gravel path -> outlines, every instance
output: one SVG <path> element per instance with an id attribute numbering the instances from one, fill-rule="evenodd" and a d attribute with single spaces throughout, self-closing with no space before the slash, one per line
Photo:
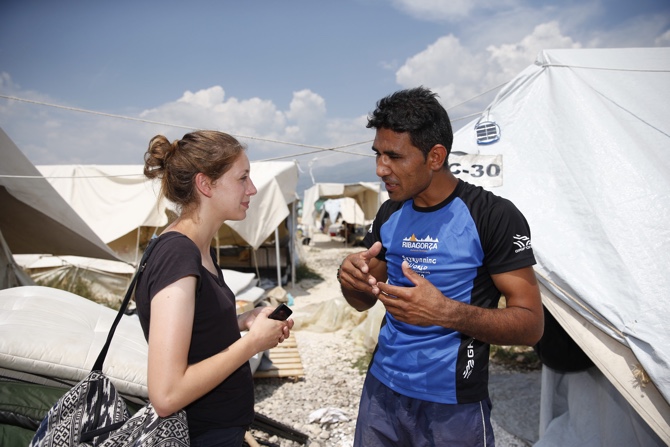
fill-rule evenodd
<path id="1" fill-rule="evenodd" d="M 323 235 L 317 235 L 311 246 L 303 246 L 305 264 L 323 277 L 324 281 L 302 280 L 295 288 L 285 287 L 293 297 L 293 307 L 296 324 L 294 332 L 305 374 L 299 378 L 255 379 L 256 412 L 310 436 L 306 446 L 313 447 L 352 447 L 359 399 L 364 379 L 366 351 L 361 342 L 352 337 L 351 329 L 357 325 L 363 316 L 340 304 L 343 300 L 335 279 L 337 267 L 346 255 L 361 248 L 344 247 L 342 242 L 332 241 Z M 498 425 L 494 417 L 493 422 L 497 447 L 525 447 L 529 444 L 507 432 Z M 283 447 L 299 447 L 300 443 L 254 430 L 253 435 L 260 445 L 271 445 Z"/>

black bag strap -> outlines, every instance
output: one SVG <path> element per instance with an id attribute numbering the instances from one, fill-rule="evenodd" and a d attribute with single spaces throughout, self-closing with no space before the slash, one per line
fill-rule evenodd
<path id="1" fill-rule="evenodd" d="M 110 346 L 116 328 L 125 312 L 133 294 L 139 275 L 143 272 L 146 266 L 147 260 L 158 238 L 154 237 L 150 242 L 144 252 L 137 269 L 132 279 L 120 308 L 112 325 L 108 334 L 107 339 L 91 371 L 102 371 L 103 364 Z"/>

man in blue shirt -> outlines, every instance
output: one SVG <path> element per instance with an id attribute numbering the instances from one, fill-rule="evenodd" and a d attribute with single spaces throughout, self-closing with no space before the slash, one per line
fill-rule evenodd
<path id="1" fill-rule="evenodd" d="M 368 310 L 379 300 L 385 305 L 386 312 L 362 393 L 354 445 L 362 447 L 391 446 L 494 446 L 494 439 L 490 421 L 491 404 L 488 394 L 488 361 L 490 344 L 533 346 L 543 333 L 543 312 L 539 290 L 532 266 L 535 262 L 530 239 L 530 229 L 523 215 L 511 202 L 454 177 L 447 165 L 454 137 L 448 115 L 431 91 L 421 87 L 397 92 L 380 100 L 375 111 L 368 118 L 368 127 L 377 129 L 372 151 L 376 153 L 376 172 L 385 185 L 391 199 L 382 205 L 364 242 L 368 250 L 346 257 L 337 273 L 343 295 L 354 308 L 360 311 Z M 501 295 L 505 295 L 506 307 L 497 308 Z"/>

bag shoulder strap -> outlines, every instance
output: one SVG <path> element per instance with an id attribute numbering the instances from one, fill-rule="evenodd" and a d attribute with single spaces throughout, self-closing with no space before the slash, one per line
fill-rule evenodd
<path id="1" fill-rule="evenodd" d="M 144 252 L 139 265 L 132 279 L 120 308 L 110 329 L 105 343 L 91 371 L 102 371 L 102 367 L 111 343 L 116 328 L 125 312 L 133 294 L 139 275 L 144 271 L 149 256 L 158 238 L 154 237 L 150 242 Z"/>

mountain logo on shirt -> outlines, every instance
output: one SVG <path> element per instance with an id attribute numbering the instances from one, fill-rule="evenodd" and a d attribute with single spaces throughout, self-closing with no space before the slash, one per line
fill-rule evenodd
<path id="1" fill-rule="evenodd" d="M 422 239 L 418 239 L 414 233 L 409 237 L 407 237 L 402 240 L 402 248 L 406 248 L 411 250 L 415 250 L 426 251 L 436 250 L 438 247 L 439 240 L 430 236 L 426 236 L 426 237 Z"/>
<path id="2" fill-rule="evenodd" d="M 518 253 L 527 249 L 531 249 L 531 241 L 529 237 L 516 234 L 513 238 L 514 239 L 513 244 L 518 247 L 515 251 L 515 253 Z"/>

